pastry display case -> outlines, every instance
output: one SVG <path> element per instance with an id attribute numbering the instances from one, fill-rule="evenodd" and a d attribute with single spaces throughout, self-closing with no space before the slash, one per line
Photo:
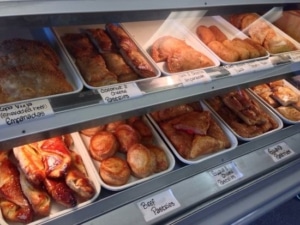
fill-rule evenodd
<path id="1" fill-rule="evenodd" d="M 299 193 L 300 157 L 300 113 L 299 102 L 300 44 L 297 35 L 285 27 L 299 23 L 299 3 L 295 1 L 270 1 L 259 0 L 248 3 L 237 1 L 150 1 L 86 1 L 29 1 L 0 1 L 0 65 L 1 69 L 0 80 L 0 153 L 1 180 L 8 174 L 25 174 L 27 182 L 36 182 L 30 178 L 34 166 L 40 161 L 46 169 L 71 157 L 73 150 L 81 156 L 88 175 L 75 185 L 80 194 L 92 188 L 92 193 L 88 199 L 82 200 L 74 190 L 78 204 L 65 204 L 55 198 L 62 195 L 48 183 L 50 179 L 65 179 L 68 186 L 67 174 L 76 166 L 69 162 L 61 177 L 56 177 L 44 168 L 40 186 L 46 189 L 54 202 L 47 215 L 35 215 L 25 221 L 20 220 L 19 210 L 7 210 L 7 204 L 19 204 L 4 188 L 19 180 L 0 182 L 0 224 L 105 224 L 247 224 L 274 207 Z M 68 150 L 62 150 L 59 137 L 64 137 L 65 145 Z M 67 85 L 68 89 L 61 91 L 60 85 Z M 7 160 L 14 165 L 5 167 Z M 36 157 L 32 165 L 27 162 Z"/>

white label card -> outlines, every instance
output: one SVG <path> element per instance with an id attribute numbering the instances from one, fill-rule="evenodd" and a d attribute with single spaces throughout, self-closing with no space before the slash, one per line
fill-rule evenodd
<path id="1" fill-rule="evenodd" d="M 230 183 L 243 177 L 243 175 L 239 170 L 233 161 L 229 163 L 211 170 L 210 173 L 211 175 L 215 180 L 218 186 L 220 186 L 220 187 Z"/>
<path id="2" fill-rule="evenodd" d="M 100 95 L 105 103 L 109 103 L 118 102 L 122 101 L 141 96 L 143 95 L 141 91 L 136 84 L 137 83 L 128 83 L 124 84 L 116 85 L 98 89 Z"/>
<path id="3" fill-rule="evenodd" d="M 180 203 L 177 200 L 173 194 L 173 193 L 170 189 L 166 191 L 165 191 L 143 200 L 137 203 L 138 208 L 139 208 L 143 215 L 146 222 L 147 222 L 158 217 L 170 212 L 175 209 L 179 207 L 180 207 Z"/>
<path id="4" fill-rule="evenodd" d="M 20 124 L 25 122 L 30 121 L 36 120 L 54 114 L 53 110 L 48 99 L 43 99 L 45 100 L 39 100 L 31 102 L 18 103 L 9 105 L 1 106 L 0 107 L 0 126 L 4 125 L 8 126 Z"/>
<path id="5" fill-rule="evenodd" d="M 182 83 L 184 87 L 185 87 L 201 83 L 203 83 L 211 81 L 211 77 L 203 70 L 197 70 L 199 71 L 194 71 L 188 72 L 181 74 L 180 75 L 180 80 Z"/>
<path id="6" fill-rule="evenodd" d="M 294 151 L 285 143 L 283 142 L 276 145 L 270 147 L 266 149 L 265 150 L 266 153 L 272 158 L 274 162 L 277 162 L 286 158 L 294 154 Z"/>
<path id="7" fill-rule="evenodd" d="M 240 64 L 230 65 L 225 65 L 224 68 L 229 71 L 230 74 L 233 75 L 238 75 L 247 73 L 253 71 L 253 67 L 252 69 L 249 65 L 250 64 L 244 63 Z"/>

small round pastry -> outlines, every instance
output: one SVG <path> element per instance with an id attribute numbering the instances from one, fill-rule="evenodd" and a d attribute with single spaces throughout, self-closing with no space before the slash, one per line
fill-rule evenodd
<path id="1" fill-rule="evenodd" d="M 96 160 L 101 161 L 105 159 L 114 155 L 118 149 L 119 145 L 118 141 L 115 136 L 111 133 L 106 131 L 101 131 L 92 136 L 91 138 L 89 147 L 89 151 L 92 157 Z"/>
<path id="2" fill-rule="evenodd" d="M 94 127 L 81 130 L 80 133 L 86 136 L 90 137 L 94 135 L 98 132 L 104 130 L 105 126 L 106 125 L 102 125 Z"/>
<path id="3" fill-rule="evenodd" d="M 169 165 L 169 162 L 166 154 L 164 150 L 157 146 L 153 145 L 147 145 L 147 148 L 154 153 L 156 160 L 156 168 L 154 172 L 156 172 L 157 173 L 165 170 L 168 169 Z"/>
<path id="4" fill-rule="evenodd" d="M 120 151 L 126 153 L 132 144 L 139 143 L 141 139 L 140 135 L 134 128 L 127 124 L 122 124 L 117 127 L 114 134 L 115 134 L 120 144 Z"/>
<path id="5" fill-rule="evenodd" d="M 128 165 L 127 161 L 121 158 L 113 156 L 102 161 L 99 169 L 99 173 L 102 179 L 105 183 L 110 185 L 117 186 L 123 185 L 127 183 L 130 177 L 131 173 L 130 169 Z"/>
<path id="6" fill-rule="evenodd" d="M 127 155 L 127 161 L 131 169 L 133 175 L 138 178 L 143 178 L 153 174 L 156 168 L 156 159 L 154 153 L 148 149 L 148 148 L 143 145 L 139 143 L 136 143 L 131 146 L 128 150 Z"/>

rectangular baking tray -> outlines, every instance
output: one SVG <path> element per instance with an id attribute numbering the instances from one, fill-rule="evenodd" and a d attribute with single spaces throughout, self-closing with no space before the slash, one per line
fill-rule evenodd
<path id="1" fill-rule="evenodd" d="M 62 41 L 60 37 L 68 33 L 79 33 L 84 30 L 87 29 L 91 29 L 100 28 L 105 29 L 105 24 L 98 24 L 96 25 L 89 25 L 71 26 L 57 27 L 53 27 L 52 30 L 58 43 L 59 43 L 60 47 L 65 55 L 69 58 L 70 63 L 73 67 L 84 86 L 89 89 L 97 89 L 101 87 L 99 86 L 99 87 L 92 86 L 87 83 L 81 74 L 75 63 L 74 59 L 69 53 Z M 161 76 L 161 72 L 155 63 L 152 59 L 143 49 L 140 45 L 136 42 L 135 37 L 128 34 L 132 39 L 135 43 L 139 49 L 139 50 L 152 67 L 155 73 L 155 77 L 147 78 L 140 78 L 135 81 L 137 81 L 154 79 Z M 119 84 L 129 83 L 134 81 L 130 81 L 128 82 L 120 82 Z M 102 87 L 107 87 L 112 85 L 104 85 L 106 86 L 101 86 Z"/>
<path id="2" fill-rule="evenodd" d="M 147 177 L 139 179 L 131 175 L 129 179 L 128 183 L 120 186 L 115 186 L 107 184 L 103 181 L 98 172 L 98 178 L 100 181 L 102 187 L 112 191 L 120 191 L 135 185 L 146 181 L 153 178 L 169 172 L 172 171 L 175 166 L 175 159 L 173 155 L 171 153 L 167 146 L 146 117 L 147 116 L 143 116 L 143 119 L 147 125 L 148 125 L 151 130 L 154 137 L 154 144 L 161 147 L 163 149 L 167 156 L 169 163 L 169 167 L 165 170 L 161 172 L 155 173 Z M 88 149 L 90 141 L 90 137 L 80 134 L 81 137 L 87 149 Z M 93 164 L 97 171 L 99 171 L 100 166 L 101 162 L 98 161 L 91 158 L 93 162 Z M 125 155 L 121 153 L 116 153 L 118 157 L 125 158 Z M 86 149 L 86 153 L 89 154 L 87 150 Z"/>
<path id="3" fill-rule="evenodd" d="M 289 51 L 292 52 L 299 51 L 300 49 L 300 43 L 298 42 L 290 36 L 288 35 L 284 32 L 271 23 L 262 16 L 260 16 L 259 21 L 262 21 L 267 23 L 275 32 L 277 34 L 288 40 L 293 44 L 294 44 L 297 49 L 293 51 Z M 242 31 L 245 35 L 249 36 L 248 31 L 250 26 L 255 25 L 255 21 L 254 24 L 253 24 L 249 26 L 245 29 Z M 283 54 L 287 53 L 289 52 L 281 52 L 283 53 L 278 53 L 276 54 L 270 53 L 271 56 Z M 226 20 L 226 17 L 225 18 Z"/>
<path id="4" fill-rule="evenodd" d="M 212 113 L 212 117 L 217 123 L 225 133 L 231 144 L 230 148 L 221 150 L 218 151 L 210 154 L 205 154 L 198 157 L 194 159 L 186 159 L 180 155 L 176 149 L 155 120 L 152 118 L 151 114 L 147 114 L 147 116 L 153 125 L 165 141 L 176 157 L 182 162 L 186 164 L 194 164 L 202 162 L 217 155 L 224 154 L 236 148 L 238 144 L 237 138 L 235 136 L 221 121 L 216 115 Z M 203 110 L 211 112 L 211 110 L 201 101 L 200 100 L 201 107 L 202 105 Z"/>
<path id="5" fill-rule="evenodd" d="M 217 67 L 220 65 L 220 61 L 198 40 L 194 37 L 188 29 L 183 25 L 174 20 L 157 20 L 153 21 L 131 22 L 120 24 L 125 28 L 123 29 L 127 30 L 149 55 L 152 44 L 160 37 L 169 35 L 174 37 L 185 41 L 190 46 L 204 54 L 213 61 L 214 65 L 212 66 L 194 70 L 192 71 L 202 70 L 208 68 Z M 163 74 L 167 75 L 171 75 L 183 73 L 188 71 L 174 73 L 170 73 L 166 67 L 165 62 L 156 63 L 159 68 Z"/>
<path id="6" fill-rule="evenodd" d="M 230 127 L 228 123 L 226 123 L 218 113 L 204 100 L 204 102 L 211 111 L 218 117 L 239 140 L 244 141 L 248 141 L 255 140 L 255 139 L 275 132 L 278 130 L 282 129 L 283 125 L 283 123 L 281 119 L 271 110 L 254 96 L 250 91 L 246 89 L 245 91 L 249 94 L 250 98 L 251 98 L 258 103 L 258 104 L 264 112 L 265 112 L 270 116 L 277 122 L 278 126 L 277 128 L 264 133 L 255 137 L 247 138 L 248 137 L 243 137 L 237 133 Z"/>
<path id="7" fill-rule="evenodd" d="M 285 117 L 278 111 L 273 107 L 257 94 L 250 88 L 249 91 L 250 92 L 260 101 L 264 104 L 268 106 L 276 115 L 282 119 L 284 123 L 289 124 L 293 124 L 300 123 L 300 119 L 299 121 L 294 121 L 289 119 Z M 286 86 L 288 87 L 296 93 L 297 93 L 299 100 L 300 98 L 300 91 L 294 86 L 286 80 L 284 78 L 284 86 Z"/>
<path id="8" fill-rule="evenodd" d="M 95 195 L 90 199 L 86 201 L 80 203 L 76 206 L 72 208 L 67 208 L 63 206 L 60 205 L 54 201 L 53 200 L 51 206 L 50 215 L 47 217 L 43 217 L 45 218 L 38 219 L 30 223 L 27 224 L 30 225 L 35 225 L 43 223 L 45 223 L 51 219 L 53 219 L 57 217 L 73 211 L 82 207 L 96 200 L 96 199 L 99 195 L 101 191 L 101 187 L 99 177 L 96 170 L 94 169 L 96 168 L 91 165 L 93 164 L 88 154 L 87 153 L 86 148 L 78 132 L 71 133 L 71 135 L 74 141 L 74 148 L 70 149 L 72 150 L 80 155 L 82 159 L 89 177 L 93 183 L 95 188 Z M 0 212 L 0 224 L 7 225 L 21 225 L 21 223 L 12 223 L 5 221 L 3 217 L 2 219 L 2 215 Z"/>
<path id="9" fill-rule="evenodd" d="M 7 39 L 19 38 L 26 39 L 42 41 L 50 45 L 58 55 L 60 62 L 59 67 L 64 73 L 67 80 L 71 85 L 73 87 L 73 91 L 65 93 L 58 94 L 47 96 L 28 99 L 20 101 L 10 102 L 13 103 L 18 103 L 37 100 L 44 99 L 48 97 L 52 97 L 63 96 L 71 94 L 80 92 L 83 88 L 83 84 L 79 78 L 76 74 L 74 69 L 69 60 L 59 46 L 54 37 L 48 28 L 35 28 L 37 29 L 21 28 L 13 29 L 1 28 L 0 31 L 1 35 L 0 36 L 0 42 L 1 42 Z M 0 104 L 0 105 L 4 105 L 4 104 Z M 11 103 L 4 103 L 9 104 Z"/>
<path id="10" fill-rule="evenodd" d="M 197 38 L 196 30 L 198 26 L 203 25 L 208 27 L 214 25 L 218 27 L 227 37 L 230 41 L 234 38 L 238 38 L 243 39 L 250 38 L 223 18 L 220 16 L 208 16 L 206 17 L 194 17 L 181 19 L 181 23 L 183 23 L 193 34 Z M 235 62 L 231 62 L 225 61 L 222 59 L 217 55 L 206 45 L 200 40 L 208 49 L 211 53 L 215 55 L 216 58 L 224 64 L 234 64 L 243 63 L 260 60 L 268 58 L 271 55 L 267 52 L 265 56 L 244 60 L 237 61 Z"/>

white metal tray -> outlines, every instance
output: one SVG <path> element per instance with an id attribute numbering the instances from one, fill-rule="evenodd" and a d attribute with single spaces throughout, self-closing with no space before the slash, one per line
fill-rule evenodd
<path id="1" fill-rule="evenodd" d="M 250 141 L 255 139 L 272 133 L 277 131 L 278 130 L 282 129 L 283 125 L 283 123 L 281 119 L 272 111 L 255 97 L 252 93 L 247 90 L 245 91 L 249 94 L 250 98 L 254 99 L 259 105 L 263 111 L 267 113 L 270 116 L 277 122 L 278 126 L 276 129 L 273 129 L 257 136 L 249 138 L 241 136 L 231 128 L 229 124 L 225 122 L 217 112 L 204 100 L 204 103 L 208 106 L 206 107 L 210 108 L 213 113 L 224 123 L 239 140 L 246 141 Z"/>
<path id="2" fill-rule="evenodd" d="M 300 119 L 299 121 L 294 121 L 289 119 L 285 117 L 278 111 L 268 103 L 256 93 L 250 88 L 249 90 L 259 101 L 263 102 L 263 104 L 267 105 L 274 113 L 282 119 L 284 123 L 289 124 L 293 124 L 300 123 Z M 300 99 L 300 91 L 294 86 L 286 80 L 282 80 L 284 81 L 284 86 L 288 87 L 292 90 L 297 94 L 299 99 Z"/>
<path id="3" fill-rule="evenodd" d="M 91 29 L 100 28 L 105 29 L 105 24 L 98 24 L 96 25 L 88 25 L 74 26 L 54 27 L 52 29 L 59 44 L 61 48 L 65 55 L 67 55 L 76 73 L 80 78 L 85 87 L 89 89 L 97 89 L 101 87 L 98 87 L 92 86 L 87 83 L 81 74 L 75 63 L 74 59 L 69 53 L 62 41 L 60 37 L 68 33 L 79 33 L 84 30 L 87 29 Z M 140 78 L 136 80 L 136 81 L 153 79 L 158 77 L 161 76 L 161 72 L 152 59 L 143 49 L 136 41 L 134 37 L 130 36 L 130 34 L 128 34 L 139 48 L 139 50 L 145 58 L 150 64 L 152 66 L 155 73 L 155 77 L 145 78 Z M 122 82 L 122 84 L 125 83 L 134 82 L 134 81 L 131 81 L 127 82 Z M 109 86 L 111 85 L 107 85 L 105 87 Z M 100 86 L 103 87 L 105 86 Z"/>
<path id="4" fill-rule="evenodd" d="M 122 23 L 122 25 L 135 39 L 143 48 L 145 50 L 149 53 L 152 45 L 157 39 L 163 36 L 169 35 L 179 39 L 184 40 L 187 44 L 191 46 L 211 59 L 214 65 L 213 66 L 199 69 L 196 69 L 195 71 L 213 67 L 216 67 L 220 65 L 220 61 L 198 40 L 197 40 L 185 26 L 179 23 L 174 20 L 158 20 L 154 21 L 132 22 Z M 167 69 L 164 62 L 159 62 L 157 64 L 162 73 L 166 75 L 171 75 L 183 73 L 183 72 L 174 73 L 170 73 Z"/>
<path id="5" fill-rule="evenodd" d="M 96 170 L 95 169 L 92 165 L 92 161 L 87 153 L 86 148 L 79 134 L 80 133 L 74 132 L 76 133 L 71 133 L 71 135 L 74 141 L 74 148 L 70 150 L 72 150 L 80 155 L 82 159 L 89 177 L 93 183 L 95 188 L 95 192 L 94 196 L 90 199 L 86 201 L 80 203 L 76 206 L 72 208 L 67 208 L 61 205 L 60 205 L 54 201 L 52 201 L 51 205 L 50 214 L 49 216 L 39 219 L 37 219 L 27 225 L 35 225 L 43 223 L 45 223 L 49 220 L 59 216 L 61 216 L 65 214 L 80 208 L 94 201 L 99 195 L 101 191 L 101 187 L 99 177 Z M 12 225 L 22 225 L 19 223 L 13 223 L 5 221 L 2 217 L 2 214 L 0 214 L 0 224 L 3 225 L 7 224 Z"/>
<path id="6" fill-rule="evenodd" d="M 238 38 L 243 39 L 250 38 L 223 18 L 220 16 L 208 16 L 206 17 L 194 17 L 181 19 L 181 23 L 183 23 L 189 29 L 190 29 L 193 34 L 198 38 L 196 34 L 196 30 L 198 26 L 202 25 L 206 26 L 210 26 L 214 25 L 218 27 L 227 37 L 230 41 L 234 38 Z M 250 59 L 237 61 L 235 62 L 231 62 L 225 61 L 222 59 L 211 50 L 208 48 L 215 56 L 219 60 L 224 64 L 233 64 L 249 62 L 259 60 L 265 59 L 269 57 L 269 53 L 268 53 L 264 56 L 259 57 Z"/>
<path id="7" fill-rule="evenodd" d="M 175 161 L 174 157 L 162 139 L 153 127 L 149 121 L 146 117 L 142 117 L 146 123 L 150 128 L 152 131 L 154 138 L 154 143 L 156 146 L 160 146 L 164 151 L 165 152 L 169 162 L 169 167 L 165 170 L 161 172 L 155 173 L 147 177 L 139 179 L 131 175 L 128 182 L 126 184 L 119 186 L 115 186 L 107 184 L 103 181 L 98 173 L 98 179 L 100 179 L 100 182 L 102 187 L 112 191 L 119 191 L 130 187 L 153 178 L 166 173 L 173 170 L 173 169 L 175 165 Z M 87 148 L 88 148 L 90 141 L 90 137 L 89 137 L 82 134 L 80 135 L 86 147 Z M 98 172 L 99 170 L 101 163 L 102 162 L 96 161 L 98 160 L 90 159 L 94 162 L 92 163 Z M 120 152 L 116 153 L 118 157 L 125 158 L 125 154 L 119 153 Z M 89 154 L 88 151 L 87 149 L 87 154 Z"/>
<path id="8" fill-rule="evenodd" d="M 163 131 L 159 126 L 157 122 L 153 119 L 151 115 L 149 113 L 147 116 L 151 122 L 166 142 L 174 154 L 178 159 L 184 163 L 189 164 L 194 164 L 199 163 L 212 157 L 217 156 L 215 155 L 225 154 L 229 151 L 230 151 L 236 148 L 238 144 L 237 138 L 235 136 L 221 121 L 219 118 L 217 118 L 212 112 L 212 117 L 217 123 L 225 133 L 230 142 L 231 146 L 229 148 L 221 150 L 218 151 L 210 154 L 206 154 L 199 156 L 194 159 L 186 159 L 180 155 Z M 203 110 L 207 111 L 211 111 L 207 106 L 200 101 Z"/>
<path id="9" fill-rule="evenodd" d="M 42 99 L 49 97 L 64 96 L 69 94 L 76 93 L 80 92 L 83 88 L 83 84 L 79 78 L 76 74 L 74 69 L 69 60 L 58 45 L 52 34 L 48 28 L 38 28 L 34 29 L 24 28 L 11 29 L 5 28 L 1 28 L 0 31 L 1 35 L 0 36 L 0 42 L 9 39 L 18 38 L 41 41 L 50 45 L 57 54 L 60 62 L 59 67 L 64 74 L 67 80 L 73 88 L 73 91 L 54 95 L 34 98 L 19 101 L 11 102 L 14 103 L 19 103 L 27 101 L 32 101 Z M 9 102 L 4 104 L 10 104 Z"/>

